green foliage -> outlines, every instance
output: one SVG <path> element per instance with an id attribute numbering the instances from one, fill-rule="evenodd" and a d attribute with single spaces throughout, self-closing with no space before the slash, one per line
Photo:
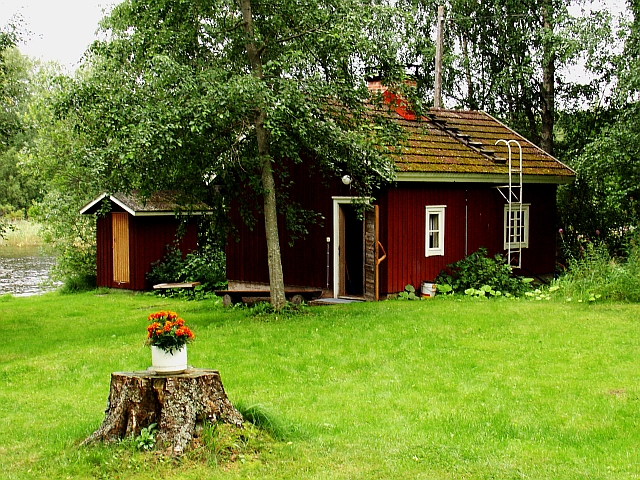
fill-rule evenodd
<path id="1" fill-rule="evenodd" d="M 92 274 L 86 274 L 82 275 L 72 275 L 65 278 L 63 285 L 59 291 L 64 294 L 68 294 L 77 293 L 90 290 L 95 290 L 96 286 L 96 275 Z"/>
<path id="2" fill-rule="evenodd" d="M 35 140 L 36 132 L 26 115 L 30 101 L 34 93 L 33 83 L 37 68 L 33 63 L 21 54 L 16 47 L 3 49 L 0 44 L 0 205 L 9 205 L 14 213 L 21 211 L 23 218 L 27 209 L 33 202 L 42 199 L 42 183 L 39 178 L 25 173 L 21 167 L 20 151 Z"/>
<path id="3" fill-rule="evenodd" d="M 407 284 L 405 287 L 404 291 L 400 292 L 397 297 L 397 299 L 402 300 L 420 300 L 420 297 L 415 294 L 415 288 L 411 284 Z"/>
<path id="4" fill-rule="evenodd" d="M 449 284 L 444 283 L 446 284 L 437 284 L 436 287 L 437 292 L 443 294 L 448 294 L 453 293 L 453 287 Z"/>
<path id="5" fill-rule="evenodd" d="M 502 295 L 502 292 L 499 290 L 495 290 L 489 285 L 484 285 L 477 289 L 471 287 L 464 290 L 465 295 L 479 298 L 498 297 Z"/>
<path id="6" fill-rule="evenodd" d="M 77 193 L 51 188 L 40 207 L 42 212 L 41 220 L 43 238 L 45 242 L 51 245 L 56 255 L 56 263 L 51 272 L 52 279 L 63 279 L 76 276 L 96 276 L 96 219 L 91 216 L 78 214 L 80 208 L 90 201 Z"/>
<path id="7" fill-rule="evenodd" d="M 627 245 L 626 258 L 615 257 L 611 256 L 606 245 L 602 242 L 593 243 L 593 242 L 586 243 L 578 257 L 572 257 L 568 263 L 568 270 L 558 279 L 556 286 L 561 287 L 557 294 L 570 301 L 587 302 L 593 302 L 599 299 L 606 300 L 640 302 L 640 248 L 637 234 L 630 238 Z"/>
<path id="8" fill-rule="evenodd" d="M 99 183 L 98 166 L 88 153 L 85 140 L 78 131 L 74 131 L 70 122 L 59 118 L 55 111 L 54 103 L 69 80 L 61 75 L 58 67 L 47 65 L 38 70 L 32 78 L 32 87 L 35 91 L 24 115 L 27 124 L 37 126 L 38 136 L 23 148 L 19 154 L 21 167 L 26 174 L 36 179 L 43 187 L 44 195 L 38 203 L 28 205 L 29 211 L 37 214 L 42 226 L 44 241 L 51 245 L 58 259 L 52 273 L 58 280 L 70 276 L 96 274 L 95 244 L 96 240 L 95 218 L 78 214 L 81 208 L 102 193 Z"/>
<path id="9" fill-rule="evenodd" d="M 186 282 L 201 282 L 200 290 L 209 291 L 221 288 L 226 284 L 225 256 L 223 249 L 210 245 L 201 245 L 196 252 L 189 253 L 183 257 L 181 252 L 175 247 L 168 245 L 166 254 L 162 259 L 152 264 L 151 270 L 147 274 L 147 278 L 152 284 L 161 283 Z"/>
<path id="10" fill-rule="evenodd" d="M 170 245 L 167 245 L 167 251 L 165 255 L 162 259 L 152 263 L 150 272 L 148 272 L 146 276 L 148 281 L 152 284 L 163 283 L 170 283 L 184 281 L 187 280 L 180 277 L 185 264 L 180 250 Z"/>
<path id="11" fill-rule="evenodd" d="M 628 233 L 640 224 L 640 213 L 637 202 L 640 197 L 640 172 L 637 161 L 640 150 L 640 132 L 638 120 L 640 113 L 638 98 L 640 90 L 639 46 L 640 30 L 637 2 L 627 2 L 634 19 L 621 22 L 618 30 L 610 35 L 612 45 L 624 45 L 624 51 L 606 54 L 607 50 L 595 51 L 602 57 L 594 65 L 595 78 L 609 86 L 599 90 L 609 92 L 605 98 L 600 94 L 599 102 L 584 112 L 571 112 L 567 115 L 562 115 L 560 135 L 564 144 L 560 159 L 576 170 L 577 178 L 574 184 L 560 187 L 558 198 L 565 259 L 580 257 L 582 249 L 588 241 L 604 242 L 611 256 L 623 255 Z"/>
<path id="12" fill-rule="evenodd" d="M 567 257 L 578 255 L 581 244 L 585 238 L 605 242 L 611 254 L 618 255 L 622 253 L 630 228 L 640 224 L 640 212 L 637 201 L 640 197 L 640 171 L 637 165 L 637 160 L 640 150 L 640 141 L 635 140 L 640 137 L 637 119 L 640 114 L 640 104 L 631 104 L 621 109 L 613 123 L 602 130 L 569 164 L 579 173 L 576 182 L 561 189 L 559 195 L 563 240 Z"/>
<path id="13" fill-rule="evenodd" d="M 152 450 L 155 446 L 156 441 L 155 436 L 155 432 L 157 425 L 156 423 L 153 423 L 148 426 L 141 429 L 140 434 L 135 438 L 134 443 L 138 450 Z"/>
<path id="14" fill-rule="evenodd" d="M 486 248 L 480 248 L 479 250 L 452 264 L 448 265 L 446 269 L 441 272 L 436 279 L 437 285 L 450 285 L 453 292 L 476 296 L 486 296 L 484 295 L 496 296 L 508 293 L 518 296 L 530 289 L 529 284 L 532 280 L 521 277 L 513 277 L 512 272 L 512 267 L 508 265 L 502 255 L 497 254 L 492 258 L 488 257 Z"/>

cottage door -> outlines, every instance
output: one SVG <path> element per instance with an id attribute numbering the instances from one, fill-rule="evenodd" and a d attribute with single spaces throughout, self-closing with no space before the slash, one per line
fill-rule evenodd
<path id="1" fill-rule="evenodd" d="M 129 256 L 129 242 L 128 213 L 113 212 L 112 215 L 112 236 L 113 242 L 112 246 L 113 254 L 113 282 L 118 285 L 125 283 L 130 283 Z"/>
<path id="2" fill-rule="evenodd" d="M 383 249 L 378 240 L 378 206 L 373 206 L 365 211 L 364 219 L 359 215 L 351 197 L 334 198 L 334 233 L 337 241 L 334 246 L 335 289 L 334 297 L 351 297 L 362 298 L 368 301 L 378 301 L 378 265 L 386 256 Z M 380 257 L 379 250 L 384 254 Z"/>

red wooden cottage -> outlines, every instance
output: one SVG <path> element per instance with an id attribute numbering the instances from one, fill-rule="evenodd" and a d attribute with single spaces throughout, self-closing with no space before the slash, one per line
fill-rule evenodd
<path id="1" fill-rule="evenodd" d="M 362 221 L 357 218 L 350 189 L 338 178 L 323 182 L 312 176 L 307 164 L 296 166 L 292 178 L 295 184 L 290 195 L 305 208 L 319 212 L 325 219 L 323 225 L 312 225 L 306 238 L 289 247 L 289 235 L 281 227 L 280 236 L 284 279 L 286 286 L 323 288 L 325 297 L 353 296 L 373 300 L 403 291 L 407 283 L 419 287 L 422 282 L 432 282 L 444 267 L 485 246 L 491 256 L 498 252 L 508 254 L 519 273 L 527 275 L 552 274 L 555 269 L 556 234 L 556 185 L 573 181 L 575 172 L 488 114 L 480 111 L 431 109 L 421 122 L 388 92 L 384 96 L 395 105 L 392 117 L 406 132 L 408 139 L 403 154 L 396 159 L 397 174 L 394 183 L 376 193 L 373 208 Z M 253 232 L 245 226 L 237 212 L 231 211 L 232 220 L 239 233 L 239 242 L 232 239 L 227 244 L 227 275 L 230 289 L 245 289 L 257 286 L 268 287 L 267 253 L 263 222 L 257 221 Z M 512 169 L 509 175 L 509 148 L 511 149 Z M 521 168 L 519 145 L 523 151 Z"/>
<path id="2" fill-rule="evenodd" d="M 202 204 L 199 211 L 191 212 L 189 217 L 179 218 L 180 207 L 176 202 L 176 192 L 163 191 L 155 193 L 144 202 L 135 194 L 126 195 L 120 193 L 112 195 L 103 194 L 80 210 L 81 214 L 97 214 L 97 286 L 135 290 L 146 290 L 152 287 L 145 278 L 153 263 L 163 258 L 167 250 L 167 245 L 176 246 L 184 255 L 197 249 L 197 224 L 192 216 L 204 213 Z M 183 222 L 187 222 L 183 232 L 179 230 Z"/>

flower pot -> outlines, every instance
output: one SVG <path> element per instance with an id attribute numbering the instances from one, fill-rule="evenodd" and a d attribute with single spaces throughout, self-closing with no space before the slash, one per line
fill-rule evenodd
<path id="1" fill-rule="evenodd" d="M 152 358 L 152 365 L 151 370 L 161 374 L 173 374 L 182 373 L 187 370 L 187 348 L 185 344 L 181 349 L 172 351 L 174 353 L 169 353 L 160 348 L 155 346 L 151 346 Z"/>

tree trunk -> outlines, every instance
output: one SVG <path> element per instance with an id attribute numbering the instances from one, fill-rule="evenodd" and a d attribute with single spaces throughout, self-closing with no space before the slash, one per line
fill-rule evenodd
<path id="1" fill-rule="evenodd" d="M 545 33 L 543 47 L 543 77 L 541 89 L 542 102 L 541 109 L 541 148 L 552 156 L 554 151 L 553 138 L 553 133 L 555 109 L 555 63 L 556 57 L 553 44 L 551 37 L 553 33 L 552 16 L 552 6 L 550 0 L 545 0 L 542 7 L 543 25 Z"/>
<path id="2" fill-rule="evenodd" d="M 267 245 L 271 304 L 277 310 L 282 309 L 286 303 L 278 229 L 275 184 L 268 142 L 268 133 L 264 125 L 267 116 L 264 104 L 256 114 L 254 125 L 256 129 L 256 133 L 261 169 L 261 177 L 264 199 L 264 219 Z M 245 46 L 253 75 L 262 81 L 263 75 L 263 70 L 260 52 L 255 43 L 252 13 L 250 0 L 241 0 L 240 5 L 246 38 Z"/>
<path id="3" fill-rule="evenodd" d="M 241 427 L 243 423 L 243 417 L 227 399 L 218 370 L 192 369 L 183 374 L 163 376 L 148 371 L 136 372 L 116 372 L 111 375 L 110 393 L 103 423 L 96 431 L 82 443 L 86 445 L 100 441 L 107 443 L 119 440 L 128 436 L 138 436 L 143 428 L 148 428 L 152 423 L 157 423 L 156 446 L 165 449 L 172 455 L 181 455 L 194 435 L 197 427 L 204 422 L 214 422 L 221 421 Z"/>

